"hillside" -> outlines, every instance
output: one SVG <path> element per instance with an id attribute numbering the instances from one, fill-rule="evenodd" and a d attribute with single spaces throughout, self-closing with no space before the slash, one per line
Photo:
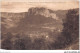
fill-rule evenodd
<path id="1" fill-rule="evenodd" d="M 77 9 L 63 10 L 54 11 L 50 9 L 42 8 L 44 7 L 40 8 L 36 7 L 35 8 L 31 8 L 27 11 L 29 12 L 16 13 L 12 13 L 4 12 L 1 13 L 1 29 L 2 33 L 1 31 L 2 37 L 1 39 L 2 43 L 1 41 L 2 46 L 0 46 L 4 49 L 19 49 L 17 50 L 25 49 L 32 50 L 30 49 L 34 50 L 35 49 L 40 50 L 44 49 L 42 50 L 48 49 L 46 50 L 51 49 L 49 50 L 58 49 L 73 49 L 73 45 L 74 46 L 78 44 L 73 44 L 76 42 L 78 43 L 78 35 L 79 31 L 78 28 L 79 30 L 78 24 L 79 26 L 78 21 L 79 14 L 78 10 L 79 11 L 77 7 Z M 75 42 L 74 41 L 75 39 Z"/>

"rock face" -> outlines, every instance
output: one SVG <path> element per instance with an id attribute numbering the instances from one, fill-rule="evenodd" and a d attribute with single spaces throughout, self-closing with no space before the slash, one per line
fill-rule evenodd
<path id="1" fill-rule="evenodd" d="M 78 33 L 78 15 L 79 17 L 78 9 L 74 9 L 74 12 L 69 10 L 61 10 L 55 11 L 48 9 L 41 7 L 43 8 L 35 7 L 35 8 L 31 8 L 27 11 L 29 12 L 19 13 L 1 13 L 1 24 L 2 30 L 1 28 L 2 32 L 2 40 L 3 40 L 1 44 L 2 44 L 2 48 L 5 49 L 40 49 L 38 50 L 43 49 L 60 49 L 67 48 L 68 45 L 69 47 L 71 43 L 72 45 L 75 39 L 75 36 L 77 40 L 79 34 Z M 74 27 L 73 29 L 70 28 L 70 30 L 68 30 L 70 26 Z M 74 18 L 71 22 L 71 19 L 68 17 L 71 17 L 71 15 L 73 19 Z M 74 33 L 72 33 L 72 30 L 75 30 L 74 31 Z M 9 43 L 5 43 L 6 40 Z M 9 44 L 10 46 L 10 47 L 8 46 Z M 70 36 L 68 35 L 71 34 Z M 75 12 L 77 13 L 74 13 Z M 77 24 L 74 24 L 75 23 Z M 71 24 L 73 25 L 70 25 Z M 77 26 L 74 26 L 75 25 Z M 76 35 L 73 35 L 74 34 Z"/>
<path id="2" fill-rule="evenodd" d="M 49 9 L 43 8 L 30 8 L 29 10 L 29 14 L 32 15 L 41 15 L 46 17 L 47 18 L 51 17 L 52 18 L 58 20 L 58 18 L 54 12 L 52 11 L 54 13 L 51 13 Z"/>

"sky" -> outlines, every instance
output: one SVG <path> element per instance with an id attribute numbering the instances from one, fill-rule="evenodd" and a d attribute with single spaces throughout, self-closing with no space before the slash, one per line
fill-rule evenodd
<path id="1" fill-rule="evenodd" d="M 77 1 L 69 1 L 59 2 L 61 1 L 55 2 L 18 2 L 18 0 L 16 2 L 15 0 L 13 1 L 14 0 L 8 1 L 4 0 L 2 1 L 1 2 L 1 6 L 0 11 L 3 12 L 12 12 L 16 13 L 23 12 L 27 12 L 29 8 L 34 7 L 43 7 L 54 10 L 66 10 L 75 8 L 79 8 L 79 2 Z"/>
<path id="2" fill-rule="evenodd" d="M 78 0 L 0 0 L 2 1 L 13 2 L 65 2 L 76 1 L 80 1 Z"/>

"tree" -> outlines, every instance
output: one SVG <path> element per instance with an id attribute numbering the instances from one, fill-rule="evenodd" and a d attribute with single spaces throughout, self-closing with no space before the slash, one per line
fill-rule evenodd
<path id="1" fill-rule="evenodd" d="M 63 31 L 60 37 L 58 37 L 58 39 L 54 42 L 56 43 L 52 45 L 56 48 L 54 49 L 59 49 L 64 48 L 74 42 L 78 39 L 79 39 L 79 11 L 78 13 L 79 9 L 72 9 L 67 11 L 69 12 L 66 14 L 66 19 L 64 23 L 63 24 L 64 28 L 63 26 Z"/>
<path id="2" fill-rule="evenodd" d="M 74 10 L 69 10 L 67 14 L 66 22 L 62 25 L 64 25 L 64 29 L 63 30 L 64 34 L 66 37 L 71 39 L 71 41 L 73 41 L 79 37 L 79 11 L 78 13 L 79 9 L 72 9 Z M 67 36 L 67 34 L 68 34 L 68 35 Z"/>

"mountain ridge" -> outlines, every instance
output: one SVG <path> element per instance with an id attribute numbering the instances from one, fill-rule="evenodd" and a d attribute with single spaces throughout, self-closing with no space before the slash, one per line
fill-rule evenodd
<path id="1" fill-rule="evenodd" d="M 6 27 L 7 29 L 10 29 L 13 28 L 13 29 L 19 26 L 19 28 L 25 28 L 23 26 L 25 26 L 26 24 L 30 24 L 31 23 L 33 24 L 33 23 L 36 23 L 39 24 L 41 21 L 43 25 L 43 22 L 46 23 L 44 20 L 47 20 L 47 24 L 48 22 L 53 22 L 55 26 L 55 23 L 57 23 L 58 26 L 58 22 L 59 24 L 62 24 L 62 20 L 64 20 L 66 18 L 66 14 L 68 10 L 59 10 L 59 11 L 53 11 L 49 9 L 46 9 L 46 8 L 31 8 L 28 10 L 28 12 L 23 12 L 23 13 L 5 13 L 5 12 L 1 13 L 1 17 L 2 17 L 1 19 L 3 20 L 1 22 L 2 22 L 2 29 L 4 29 L 5 30 L 4 27 Z M 55 19 L 55 17 L 58 17 L 59 20 L 58 21 Z M 52 19 L 51 16 L 53 16 L 54 18 Z M 54 19 L 54 21 L 49 21 Z M 42 16 L 40 19 L 39 16 Z M 42 18 L 42 17 L 45 17 L 45 18 Z M 31 21 L 31 20 L 34 20 L 34 21 Z M 47 14 L 46 12 L 48 12 Z M 48 14 L 50 14 L 49 16 Z M 53 16 L 54 14 L 55 16 Z M 36 16 L 38 16 L 37 18 Z M 34 17 L 34 18 L 31 18 Z M 24 22 L 25 19 L 25 22 Z M 44 11 L 42 12 L 42 11 Z M 39 12 L 41 12 L 39 13 Z M 42 14 L 42 13 L 44 13 Z M 52 13 L 54 13 L 52 14 Z M 31 15 L 31 14 L 33 14 Z M 32 15 L 34 15 L 32 16 Z M 29 18 L 27 19 L 27 18 Z M 49 19 L 51 19 L 49 20 Z M 33 9 L 34 9 L 34 10 Z M 42 10 L 41 10 L 42 9 Z M 33 11 L 32 10 L 33 10 Z M 40 11 L 39 10 L 40 10 Z M 35 17 L 36 17 L 36 18 Z M 35 19 L 34 19 L 35 18 Z M 22 20 L 23 20 L 23 21 Z M 42 21 L 43 20 L 43 21 Z M 56 21 L 57 21 L 57 22 Z M 27 23 L 26 22 L 27 22 Z M 28 22 L 29 22 L 29 23 Z M 22 23 L 22 24 L 21 24 Z M 25 24 L 26 23 L 26 24 Z M 22 26 L 21 26 L 22 25 Z"/>

